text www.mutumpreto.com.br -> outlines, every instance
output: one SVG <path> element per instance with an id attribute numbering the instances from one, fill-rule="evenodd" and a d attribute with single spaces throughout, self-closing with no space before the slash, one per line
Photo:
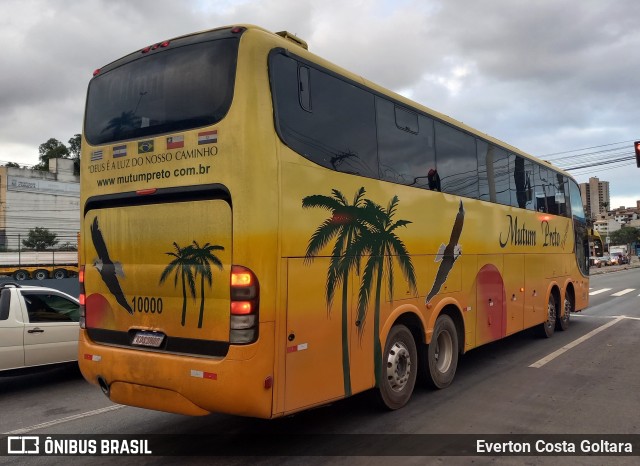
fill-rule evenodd
<path id="1" fill-rule="evenodd" d="M 122 176 L 98 179 L 96 184 L 100 187 L 139 182 L 150 182 L 156 180 L 168 179 L 172 177 L 177 177 L 192 176 L 208 174 L 210 169 L 210 165 L 205 165 L 199 164 L 199 167 L 189 167 L 177 168 L 173 170 L 161 170 L 137 174 L 130 174 Z"/>

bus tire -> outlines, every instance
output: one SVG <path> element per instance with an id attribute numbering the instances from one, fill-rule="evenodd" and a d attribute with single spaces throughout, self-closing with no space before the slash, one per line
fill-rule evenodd
<path id="1" fill-rule="evenodd" d="M 436 319 L 431 342 L 428 346 L 426 353 L 426 361 L 429 377 L 429 384 L 438 389 L 442 389 L 448 387 L 453 381 L 457 367 L 459 350 L 458 343 L 458 334 L 455 324 L 449 315 L 443 314 Z"/>
<path id="2" fill-rule="evenodd" d="M 406 326 L 399 324 L 393 326 L 388 335 L 382 356 L 383 360 L 381 365 L 380 384 L 378 391 L 379 401 L 390 410 L 395 410 L 401 408 L 407 404 L 414 390 L 418 368 L 418 361 L 416 344 L 411 332 Z"/>
<path id="3" fill-rule="evenodd" d="M 67 278 L 68 274 L 66 270 L 64 269 L 55 269 L 53 272 L 53 278 L 56 279 L 62 279 Z"/>
<path id="4" fill-rule="evenodd" d="M 567 330 L 569 328 L 570 320 L 570 315 L 574 310 L 574 298 L 567 289 L 565 296 L 564 303 L 564 313 L 562 316 L 558 316 L 556 322 L 556 329 L 563 331 Z"/>
<path id="5" fill-rule="evenodd" d="M 19 281 L 21 281 L 29 279 L 29 275 L 28 271 L 20 269 L 14 272 L 13 275 L 14 280 Z"/>
<path id="6" fill-rule="evenodd" d="M 47 270 L 41 269 L 36 269 L 38 270 L 34 271 L 32 275 L 34 279 L 39 280 L 43 280 L 48 278 L 49 276 L 49 274 Z"/>
<path id="7" fill-rule="evenodd" d="M 555 295 L 552 291 L 549 296 L 548 306 L 547 307 L 546 321 L 540 324 L 538 328 L 540 336 L 544 338 L 549 338 L 553 336 L 555 329 L 557 317 L 557 304 Z"/>

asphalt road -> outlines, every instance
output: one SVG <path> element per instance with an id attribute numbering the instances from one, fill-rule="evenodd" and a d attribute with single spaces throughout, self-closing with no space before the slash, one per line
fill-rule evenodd
<path id="1" fill-rule="evenodd" d="M 302 443 L 291 451 L 297 456 L 231 456 L 207 458 L 181 458 L 180 462 L 192 464 L 440 464 L 637 464 L 639 450 L 634 457 L 568 456 L 411 457 L 411 448 L 402 451 L 402 443 L 393 445 L 394 439 L 404 439 L 403 434 L 505 434 L 507 438 L 521 434 L 551 437 L 569 434 L 602 436 L 606 434 L 640 434 L 640 353 L 638 349 L 640 330 L 640 272 L 640 268 L 592 276 L 590 307 L 581 313 L 573 314 L 569 331 L 556 333 L 551 339 L 541 339 L 526 331 L 472 351 L 461 358 L 455 381 L 451 387 L 437 391 L 418 386 L 409 405 L 398 411 L 383 411 L 373 406 L 369 394 L 361 394 L 334 404 L 272 421 L 250 419 L 216 414 L 195 418 L 114 405 L 95 387 L 86 383 L 75 368 L 52 369 L 29 375 L 0 378 L 0 442 L 5 435 L 54 434 L 172 434 L 193 436 L 198 442 L 207 443 L 231 434 L 236 440 L 245 437 L 247 450 L 253 441 L 276 433 L 284 448 L 288 438 Z M 327 438 L 358 453 L 367 452 L 370 456 L 322 456 Z M 64 458 L 66 464 L 122 464 L 123 459 L 114 457 Z M 174 464 L 178 457 L 136 457 L 135 464 Z M 27 464 L 57 464 L 61 458 L 32 457 Z M 189 453 L 179 440 L 171 448 L 184 455 Z M 0 464 L 14 463 L 15 458 L 0 457 Z M 307 441 L 318 433 L 323 437 L 316 443 Z M 365 434 L 384 434 L 374 438 Z"/>

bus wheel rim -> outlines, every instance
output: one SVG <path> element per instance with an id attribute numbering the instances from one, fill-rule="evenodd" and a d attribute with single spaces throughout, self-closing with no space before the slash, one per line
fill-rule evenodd
<path id="1" fill-rule="evenodd" d="M 449 332 L 443 331 L 438 336 L 436 340 L 436 346 L 434 358 L 435 358 L 436 366 L 439 372 L 443 373 L 449 370 L 452 360 L 453 348 L 453 344 L 451 336 Z"/>
<path id="2" fill-rule="evenodd" d="M 570 318 L 570 314 L 572 309 L 571 301 L 570 300 L 565 298 L 564 303 L 564 314 L 562 318 L 563 322 L 569 322 Z"/>
<path id="3" fill-rule="evenodd" d="M 547 327 L 552 328 L 555 326 L 556 314 L 556 310 L 553 298 L 550 298 L 549 301 L 548 306 Z"/>
<path id="4" fill-rule="evenodd" d="M 398 392 L 402 391 L 408 382 L 412 368 L 412 362 L 408 348 L 401 342 L 397 340 L 390 349 L 387 355 L 387 364 L 386 373 L 390 388 L 395 391 Z"/>

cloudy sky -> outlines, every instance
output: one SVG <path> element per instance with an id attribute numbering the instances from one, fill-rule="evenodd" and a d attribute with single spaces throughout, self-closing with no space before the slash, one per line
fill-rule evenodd
<path id="1" fill-rule="evenodd" d="M 640 3 L 636 0 L 527 0 L 91 0 L 0 0 L 0 127 L 0 165 L 9 161 L 30 165 L 38 163 L 38 146 L 52 137 L 66 143 L 73 135 L 82 131 L 85 91 L 93 70 L 146 45 L 191 32 L 237 23 L 254 23 L 273 31 L 287 30 L 308 41 L 310 50 L 375 82 L 565 168 L 588 166 L 570 171 L 581 183 L 593 176 L 610 183 L 612 207 L 634 205 L 640 198 L 640 168 L 636 168 L 632 142 L 640 139 Z"/>

